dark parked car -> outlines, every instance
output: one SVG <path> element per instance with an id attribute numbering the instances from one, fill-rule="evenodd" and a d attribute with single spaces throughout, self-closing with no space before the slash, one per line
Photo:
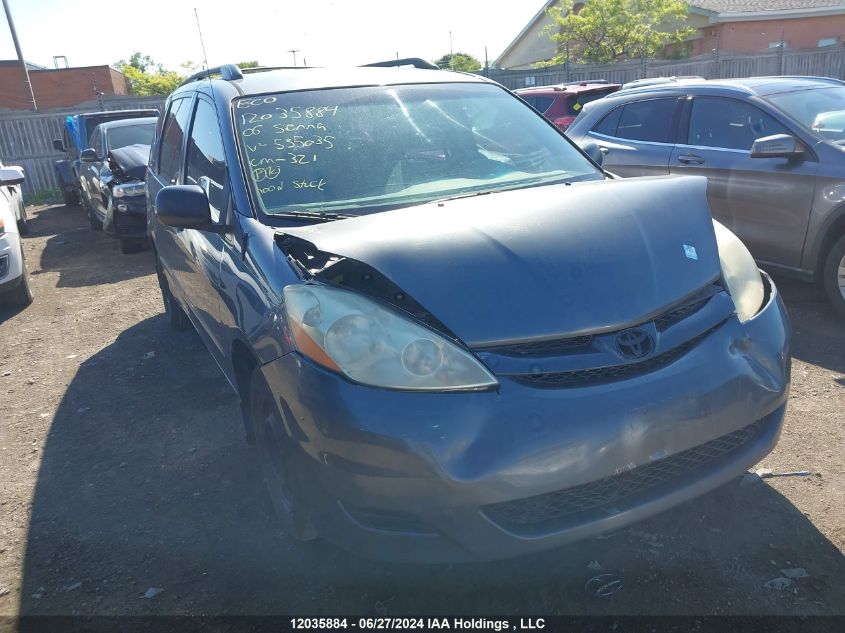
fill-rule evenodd
<path id="1" fill-rule="evenodd" d="M 93 131 L 101 123 L 114 120 L 147 117 L 158 117 L 160 112 L 156 109 L 140 109 L 99 112 L 94 112 L 67 116 L 62 138 L 52 140 L 54 149 L 65 154 L 65 157 L 55 163 L 56 176 L 62 193 L 63 199 L 66 204 L 76 204 L 80 202 L 79 175 L 81 168 L 80 154 L 83 150 L 93 146 Z"/>
<path id="2" fill-rule="evenodd" d="M 611 84 L 606 81 L 584 81 L 533 88 L 518 89 L 514 91 L 519 96 L 556 125 L 560 130 L 566 130 L 572 123 L 585 105 L 595 100 L 600 99 L 619 90 L 621 86 L 617 84 Z"/>
<path id="3" fill-rule="evenodd" d="M 124 252 L 136 249 L 140 240 L 146 240 L 146 212 L 144 186 L 145 166 L 148 160 L 149 148 L 154 136 L 157 118 L 139 118 L 113 121 L 98 125 L 92 135 L 92 147 L 83 151 L 81 155 L 80 181 L 81 201 L 93 230 L 107 229 L 109 233 L 119 238 Z"/>
<path id="4" fill-rule="evenodd" d="M 466 74 L 407 68 L 293 69 L 247 73 L 229 65 L 196 75 L 170 96 L 157 130 L 147 175 L 149 226 L 166 310 L 174 328 L 194 326 L 239 396 L 249 440 L 256 442 L 272 502 L 288 532 L 305 539 L 319 534 L 363 555 L 424 561 L 506 557 L 608 532 L 675 506 L 737 477 L 771 450 L 780 432 L 791 374 L 787 318 L 776 288 L 735 236 L 710 218 L 703 178 L 612 180 L 550 123 L 500 85 Z"/>
<path id="5" fill-rule="evenodd" d="M 589 105 L 567 132 L 579 145 L 598 144 L 606 168 L 620 176 L 645 176 L 667 174 L 707 176 L 708 198 L 714 217 L 740 237 L 760 264 L 809 281 L 819 281 L 836 311 L 845 316 L 845 83 L 832 79 L 801 77 L 766 77 L 717 81 L 700 79 L 664 80 L 655 85 L 623 90 L 602 101 Z"/>

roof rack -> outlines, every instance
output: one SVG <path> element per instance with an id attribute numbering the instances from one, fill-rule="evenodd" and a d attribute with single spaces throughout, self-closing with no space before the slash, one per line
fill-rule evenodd
<path id="1" fill-rule="evenodd" d="M 239 68 L 242 74 L 250 74 L 255 73 L 272 71 L 279 70 L 286 70 L 297 69 L 310 68 L 305 66 L 262 66 L 260 67 Z"/>
<path id="2" fill-rule="evenodd" d="M 224 80 L 231 81 L 243 79 L 243 75 L 240 68 L 234 64 L 225 64 L 220 66 L 206 69 L 193 74 L 184 80 L 180 85 L 181 86 L 201 79 L 208 78 L 215 75 L 219 75 Z"/>
<path id="3" fill-rule="evenodd" d="M 663 77 L 645 78 L 631 81 L 624 84 L 619 92 L 644 87 L 651 87 L 669 84 L 677 84 L 686 81 L 692 81 L 705 80 L 705 77 L 692 75 L 690 76 L 681 76 Z"/>
<path id="4" fill-rule="evenodd" d="M 412 66 L 419 69 L 440 70 L 440 68 L 436 65 L 420 58 L 401 58 L 403 59 L 390 60 L 364 64 L 363 67 L 389 67 Z"/>
<path id="5" fill-rule="evenodd" d="M 819 76 L 801 75 L 771 75 L 769 76 L 755 76 L 754 79 L 803 79 L 830 83 L 838 85 L 844 85 L 845 81 L 836 78 Z"/>

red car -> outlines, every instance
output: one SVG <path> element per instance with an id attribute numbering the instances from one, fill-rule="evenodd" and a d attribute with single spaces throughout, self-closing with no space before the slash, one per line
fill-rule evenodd
<path id="1" fill-rule="evenodd" d="M 573 122 L 585 104 L 604 97 L 621 89 L 621 84 L 611 84 L 604 81 L 587 81 L 578 83 L 570 83 L 532 88 L 518 89 L 513 91 L 562 130 L 566 130 Z"/>

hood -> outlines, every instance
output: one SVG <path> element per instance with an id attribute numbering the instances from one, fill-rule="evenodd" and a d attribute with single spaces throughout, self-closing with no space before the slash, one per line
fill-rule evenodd
<path id="1" fill-rule="evenodd" d="M 538 187 L 458 199 L 299 228 L 284 229 L 284 234 L 307 241 L 321 251 L 362 262 L 383 275 L 472 348 L 535 339 L 556 338 L 625 327 L 640 322 L 716 279 L 721 273 L 711 214 L 706 199 L 706 179 L 698 177 L 658 177 Z"/>
<path id="2" fill-rule="evenodd" d="M 109 151 L 109 165 L 112 172 L 118 180 L 131 179 L 144 181 L 150 152 L 150 145 L 142 144 L 134 144 Z"/>

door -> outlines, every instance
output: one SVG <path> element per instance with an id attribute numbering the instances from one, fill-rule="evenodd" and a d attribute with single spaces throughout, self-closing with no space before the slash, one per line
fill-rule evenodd
<path id="1" fill-rule="evenodd" d="M 675 145 L 670 168 L 673 174 L 702 175 L 708 177 L 707 196 L 714 217 L 737 234 L 756 259 L 797 268 L 801 263 L 801 257 L 813 199 L 817 163 L 807 148 L 802 159 L 774 158 L 751 158 L 750 149 L 755 139 L 776 134 L 793 134 L 784 125 L 752 103 L 731 98 L 713 97 L 694 97 L 685 116 L 686 142 Z"/>
<path id="2" fill-rule="evenodd" d="M 219 361 L 222 357 L 224 336 L 220 324 L 220 269 L 223 246 L 223 236 L 217 233 L 186 228 L 177 235 L 177 243 L 183 252 L 180 256 L 186 265 L 181 270 L 182 282 L 190 307 L 199 325 L 200 333 L 206 340 L 206 344 Z M 198 96 L 186 151 L 185 185 L 199 185 L 207 193 L 212 220 L 216 224 L 227 224 L 230 211 L 229 183 L 226 158 L 219 124 L 214 104 Z"/>
<path id="3" fill-rule="evenodd" d="M 603 154 L 603 168 L 622 177 L 665 175 L 669 174 L 669 162 L 671 157 L 680 101 L 675 97 L 636 101 L 617 107 L 606 115 L 588 134 L 598 145 Z"/>
<path id="4" fill-rule="evenodd" d="M 173 100 L 165 117 L 159 139 L 151 155 L 151 164 L 146 181 L 147 187 L 148 206 L 154 215 L 156 195 L 161 188 L 172 185 L 181 184 L 184 165 L 183 147 L 192 106 L 192 98 L 187 97 Z M 180 230 L 155 221 L 153 225 L 153 234 L 156 251 L 170 289 L 181 305 L 186 307 L 186 298 L 183 290 L 180 272 L 186 268 L 182 249 L 177 245 L 177 238 Z"/>

